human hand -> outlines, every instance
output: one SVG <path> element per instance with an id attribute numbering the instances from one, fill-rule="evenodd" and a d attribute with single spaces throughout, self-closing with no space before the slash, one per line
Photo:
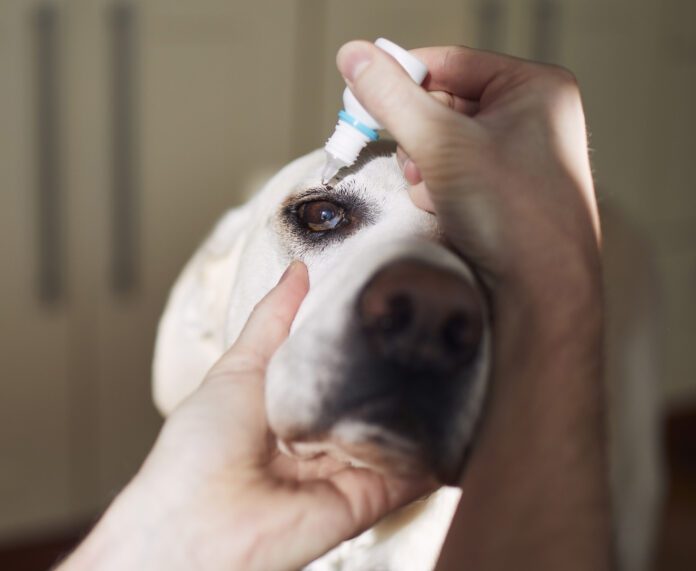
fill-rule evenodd
<path id="1" fill-rule="evenodd" d="M 392 58 L 368 42 L 351 42 L 340 49 L 336 64 L 356 98 L 394 137 L 400 145 L 399 157 L 415 204 L 436 214 L 440 226 L 455 249 L 473 263 L 490 294 L 493 329 L 492 362 L 488 407 L 462 482 L 462 498 L 437 569 L 461 569 L 463 561 L 480 571 L 504 569 L 609 569 L 611 560 L 609 504 L 603 426 L 601 358 L 602 320 L 598 222 L 580 93 L 572 74 L 562 69 L 462 47 L 417 49 L 412 52 L 429 67 L 424 89 L 416 85 Z"/>
<path id="2" fill-rule="evenodd" d="M 413 83 L 392 58 L 368 42 L 350 42 L 338 52 L 337 63 L 351 90 L 372 115 L 388 128 L 400 145 L 399 155 L 414 203 L 437 214 L 440 225 L 455 247 L 474 263 L 489 288 L 495 291 L 501 288 L 549 289 L 557 280 L 577 279 L 579 270 L 587 271 L 594 282 L 598 275 L 598 217 L 588 156 L 584 118 L 579 90 L 572 74 L 564 69 L 463 47 L 427 48 L 412 51 L 430 70 L 424 86 L 430 93 Z M 543 285 L 537 278 L 543 273 Z"/>
<path id="3" fill-rule="evenodd" d="M 200 387 L 168 417 L 157 441 L 139 473 L 110 508 L 92 533 L 65 564 L 64 569 L 236 569 L 268 571 L 297 569 L 370 526 L 388 512 L 428 491 L 431 482 L 408 482 L 385 477 L 366 469 L 349 467 L 327 456 L 301 461 L 279 454 L 268 427 L 264 406 L 264 376 L 269 359 L 288 334 L 289 327 L 309 287 L 305 265 L 295 261 L 276 287 L 257 305 L 235 345 L 213 366 Z"/>

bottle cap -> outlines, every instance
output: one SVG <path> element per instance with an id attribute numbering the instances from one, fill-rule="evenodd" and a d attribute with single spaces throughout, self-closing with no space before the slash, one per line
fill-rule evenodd
<path id="1" fill-rule="evenodd" d="M 405 49 L 385 38 L 379 38 L 373 43 L 378 47 L 389 54 L 396 59 L 402 67 L 406 70 L 408 74 L 417 84 L 421 84 L 425 78 L 428 72 L 426 65 Z"/>

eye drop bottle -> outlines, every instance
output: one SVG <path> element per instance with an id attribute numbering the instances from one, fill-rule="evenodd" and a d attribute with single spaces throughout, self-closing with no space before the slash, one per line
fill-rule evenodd
<path id="1" fill-rule="evenodd" d="M 377 140 L 379 136 L 377 131 L 383 127 L 364 109 L 347 86 L 343 93 L 343 99 L 344 109 L 338 113 L 338 122 L 332 135 L 325 144 L 326 162 L 322 175 L 322 184 L 326 184 L 335 177 L 341 168 L 352 165 L 357 158 L 361 150 L 371 141 Z M 417 84 L 421 84 L 427 75 L 427 67 L 419 60 L 405 49 L 384 38 L 380 38 L 375 41 L 375 45 L 395 58 L 408 74 Z"/>

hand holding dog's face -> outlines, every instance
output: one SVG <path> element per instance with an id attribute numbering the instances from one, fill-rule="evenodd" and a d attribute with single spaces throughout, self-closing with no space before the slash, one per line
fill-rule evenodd
<path id="1" fill-rule="evenodd" d="M 214 365 L 199 388 L 171 413 L 156 445 L 135 482 L 125 494 L 140 495 L 148 504 L 147 516 L 155 532 L 151 547 L 161 567 L 171 560 L 173 569 L 181 563 L 182 552 L 206 553 L 206 565 L 216 568 L 263 570 L 299 568 L 345 539 L 365 530 L 390 511 L 433 488 L 433 481 L 389 479 L 367 469 L 350 467 L 327 456 L 301 461 L 279 453 L 267 423 L 264 401 L 264 379 L 268 361 L 287 336 L 292 321 L 309 288 L 305 265 L 294 262 L 276 287 L 257 305 L 234 346 Z M 143 505 L 132 501 L 127 505 Z"/>

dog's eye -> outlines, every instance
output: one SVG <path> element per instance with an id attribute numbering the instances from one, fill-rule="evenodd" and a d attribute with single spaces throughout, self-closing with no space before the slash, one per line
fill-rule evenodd
<path id="1" fill-rule="evenodd" d="M 314 232 L 323 232 L 333 230 L 346 221 L 344 209 L 337 205 L 331 202 L 322 200 L 315 200 L 306 202 L 300 205 L 297 210 L 298 219 L 310 230 Z"/>

